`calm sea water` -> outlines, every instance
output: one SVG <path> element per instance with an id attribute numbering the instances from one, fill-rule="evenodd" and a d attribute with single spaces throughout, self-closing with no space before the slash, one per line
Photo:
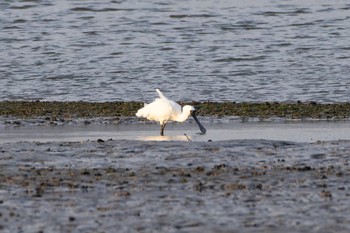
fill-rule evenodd
<path id="1" fill-rule="evenodd" d="M 155 87 L 162 89 L 166 95 L 176 100 L 219 101 L 295 101 L 340 102 L 350 101 L 350 2 L 346 0 L 285 0 L 254 0 L 250 1 L 232 0 L 93 0 L 29 0 L 15 1 L 0 1 L 0 100 L 46 100 L 69 101 L 75 100 L 92 101 L 142 100 L 149 101 L 156 97 Z"/>

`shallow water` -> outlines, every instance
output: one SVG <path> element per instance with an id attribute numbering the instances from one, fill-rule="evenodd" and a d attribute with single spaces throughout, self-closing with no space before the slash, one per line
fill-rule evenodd
<path id="1" fill-rule="evenodd" d="M 166 137 L 159 136 L 159 125 L 147 123 L 114 124 L 102 125 L 104 124 L 82 125 L 44 126 L 3 127 L 0 131 L 0 143 L 26 141 L 48 142 L 53 141 L 68 141 L 72 142 L 94 140 L 101 139 L 105 141 L 110 139 L 115 140 L 157 141 L 214 141 L 237 140 L 249 140 L 256 139 L 284 141 L 303 142 L 331 141 L 338 140 L 350 140 L 350 125 L 348 121 L 298 121 L 294 122 L 252 122 L 210 123 L 206 122 L 205 126 L 208 130 L 206 134 L 202 135 L 194 122 L 181 124 L 168 124 L 165 131 Z"/>
<path id="2" fill-rule="evenodd" d="M 270 0 L 252 1 L 204 0 L 176 1 L 168 0 L 164 1 L 112 0 L 88 1 L 69 0 L 55 1 L 1 1 L 0 6 L 0 100 L 38 99 L 47 100 L 78 100 L 91 101 L 140 100 L 151 101 L 155 96 L 154 88 L 161 88 L 170 97 L 177 100 L 246 101 L 296 101 L 341 102 L 349 100 L 350 47 L 348 41 L 350 37 L 350 3 L 346 0 L 328 1 L 324 0 L 316 1 L 292 0 L 285 2 Z"/>

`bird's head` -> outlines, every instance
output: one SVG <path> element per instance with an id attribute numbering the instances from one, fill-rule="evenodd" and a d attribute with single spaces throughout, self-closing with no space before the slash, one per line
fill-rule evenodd
<path id="1" fill-rule="evenodd" d="M 187 116 L 191 115 L 194 119 L 198 125 L 202 133 L 203 134 L 207 133 L 205 128 L 199 121 L 196 116 L 196 111 L 194 107 L 189 105 L 185 105 L 182 109 L 183 114 L 186 114 Z"/>
<path id="2" fill-rule="evenodd" d="M 189 105 L 186 105 L 182 107 L 182 112 L 187 115 L 193 115 L 194 111 L 195 113 L 195 108 L 193 106 Z"/>

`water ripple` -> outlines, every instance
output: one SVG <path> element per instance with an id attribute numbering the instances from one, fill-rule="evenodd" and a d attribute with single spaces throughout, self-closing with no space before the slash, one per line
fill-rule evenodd
<path id="1" fill-rule="evenodd" d="M 111 8 L 107 8 L 97 9 L 85 7 L 75 7 L 77 8 L 72 8 L 71 11 L 86 12 L 84 11 L 89 12 L 106 12 L 123 11 L 132 11 L 135 9 L 127 9 Z"/>
<path id="2" fill-rule="evenodd" d="M 205 0 L 200 2 L 193 0 L 183 2 L 166 0 L 136 1 L 136 2 L 112 0 L 90 1 L 67 0 L 57 1 L 26 0 L 18 2 L 11 1 L 1 2 L 0 7 L 2 14 L 0 18 L 0 100 L 20 99 L 104 101 L 150 101 L 156 97 L 155 88 L 160 88 L 169 96 L 177 100 L 220 101 L 295 101 L 340 102 L 348 101 L 350 97 L 348 74 L 350 70 L 350 59 L 348 41 L 350 37 L 349 3 L 345 0 L 333 2 L 322 0 L 316 3 L 294 0 L 282 3 L 271 0 L 252 1 Z"/>

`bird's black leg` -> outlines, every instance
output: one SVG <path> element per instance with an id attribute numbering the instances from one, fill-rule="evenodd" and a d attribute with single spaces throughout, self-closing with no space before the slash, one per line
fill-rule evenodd
<path id="1" fill-rule="evenodd" d="M 161 126 L 160 135 L 163 136 L 164 136 L 164 129 L 166 125 L 166 123 L 163 123 Z"/>

